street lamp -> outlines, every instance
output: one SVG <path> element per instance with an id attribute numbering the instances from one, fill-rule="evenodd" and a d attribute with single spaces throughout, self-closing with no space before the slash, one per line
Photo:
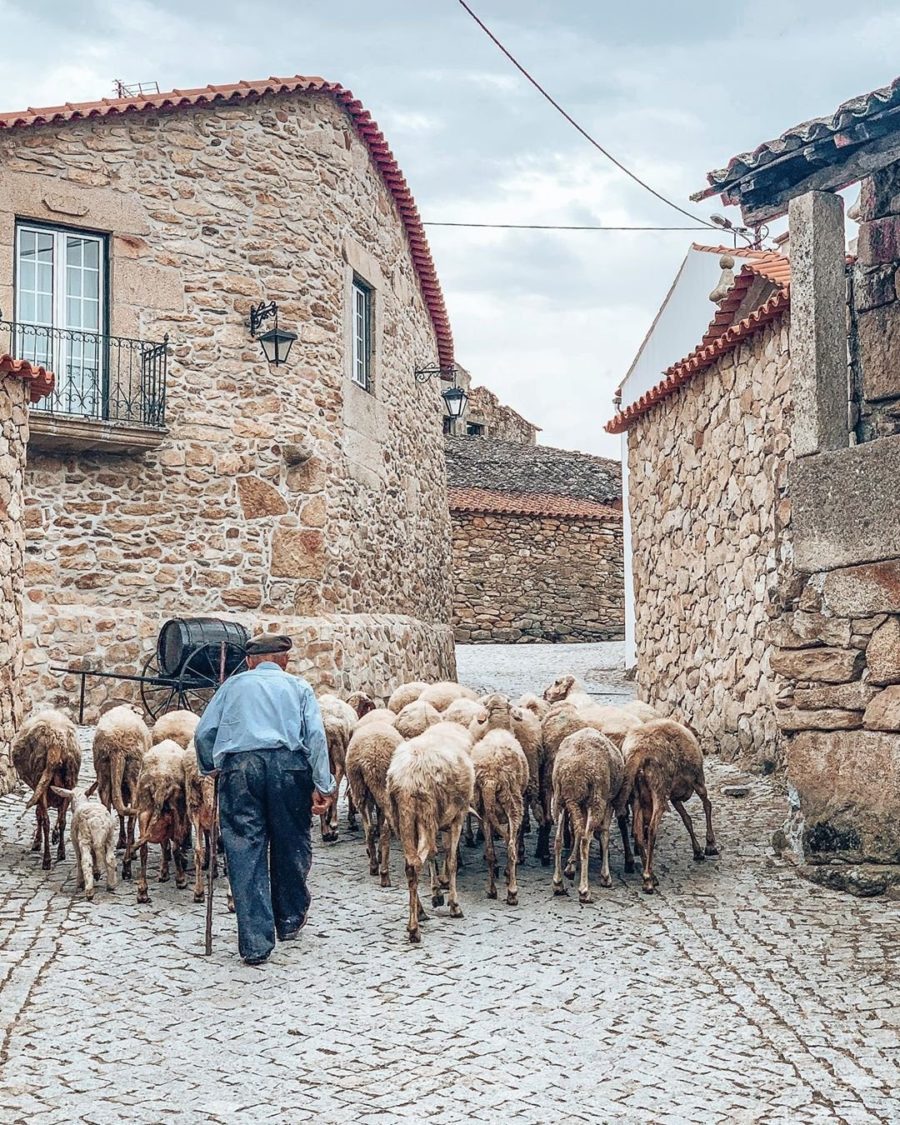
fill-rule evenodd
<path id="1" fill-rule="evenodd" d="M 459 386 L 456 382 L 456 366 L 427 365 L 415 367 L 414 376 L 417 382 L 424 382 L 435 376 L 445 380 L 452 379 L 452 385 L 442 391 L 442 396 L 445 406 L 445 417 L 452 422 L 461 418 L 465 411 L 469 396 L 463 387 Z"/>
<path id="2" fill-rule="evenodd" d="M 276 366 L 286 363 L 293 343 L 298 338 L 297 334 L 278 327 L 278 313 L 276 301 L 267 304 L 263 302 L 255 306 L 251 307 L 249 325 L 252 336 L 260 341 L 267 362 Z M 263 333 L 258 332 L 262 325 L 268 318 L 274 318 L 274 327 Z"/>

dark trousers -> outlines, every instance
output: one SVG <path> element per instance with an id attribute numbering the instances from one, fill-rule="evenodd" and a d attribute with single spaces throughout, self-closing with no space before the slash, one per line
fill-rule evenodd
<path id="1" fill-rule="evenodd" d="M 307 912 L 311 901 L 306 882 L 311 864 L 311 805 L 313 786 L 310 768 L 294 751 L 262 750 L 228 755 L 222 764 L 219 781 L 219 803 L 221 828 L 238 925 L 239 952 L 243 958 L 263 957 L 274 948 L 275 938 L 298 928 Z"/>

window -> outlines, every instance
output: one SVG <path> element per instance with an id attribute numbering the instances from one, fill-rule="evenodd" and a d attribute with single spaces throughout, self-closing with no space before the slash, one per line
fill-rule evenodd
<path id="1" fill-rule="evenodd" d="M 352 362 L 351 377 L 354 382 L 365 390 L 372 390 L 372 317 L 373 291 L 359 279 L 354 278 L 352 289 Z"/>
<path id="2" fill-rule="evenodd" d="M 443 419 L 443 435 L 453 435 L 453 419 L 445 416 Z"/>
<path id="3" fill-rule="evenodd" d="M 103 359 L 100 336 L 105 326 L 105 241 L 101 235 L 22 223 L 16 227 L 16 279 L 15 302 L 16 344 L 23 358 L 42 364 L 55 372 L 54 409 L 82 416 L 99 416 L 103 403 Z"/>
<path id="4" fill-rule="evenodd" d="M 467 436 L 477 437 L 481 437 L 485 436 L 485 425 L 481 423 L 469 422 L 467 425 L 466 430 Z"/>

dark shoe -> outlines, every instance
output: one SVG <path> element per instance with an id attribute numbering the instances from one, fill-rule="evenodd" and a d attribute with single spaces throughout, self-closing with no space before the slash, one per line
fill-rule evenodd
<path id="1" fill-rule="evenodd" d="M 296 928 L 285 932 L 279 936 L 281 941 L 289 941 L 297 939 L 300 931 L 306 924 L 308 916 L 308 914 L 303 916 L 299 924 Z"/>
<path id="2" fill-rule="evenodd" d="M 263 955 L 254 957 L 247 957 L 243 958 L 244 964 L 250 966 L 257 966 L 266 962 L 270 956 L 270 952 Z"/>

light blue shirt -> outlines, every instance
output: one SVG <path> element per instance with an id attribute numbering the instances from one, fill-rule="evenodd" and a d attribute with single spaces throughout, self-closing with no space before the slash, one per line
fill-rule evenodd
<path id="1" fill-rule="evenodd" d="M 331 773 L 325 732 L 318 703 L 310 686 L 305 680 L 282 671 L 273 661 L 263 661 L 253 669 L 228 678 L 214 695 L 204 712 L 194 736 L 200 770 L 205 774 L 221 766 L 226 755 L 257 750 L 286 749 L 302 755 L 311 768 L 313 784 L 323 794 L 330 794 L 335 788 L 335 780 Z"/>

